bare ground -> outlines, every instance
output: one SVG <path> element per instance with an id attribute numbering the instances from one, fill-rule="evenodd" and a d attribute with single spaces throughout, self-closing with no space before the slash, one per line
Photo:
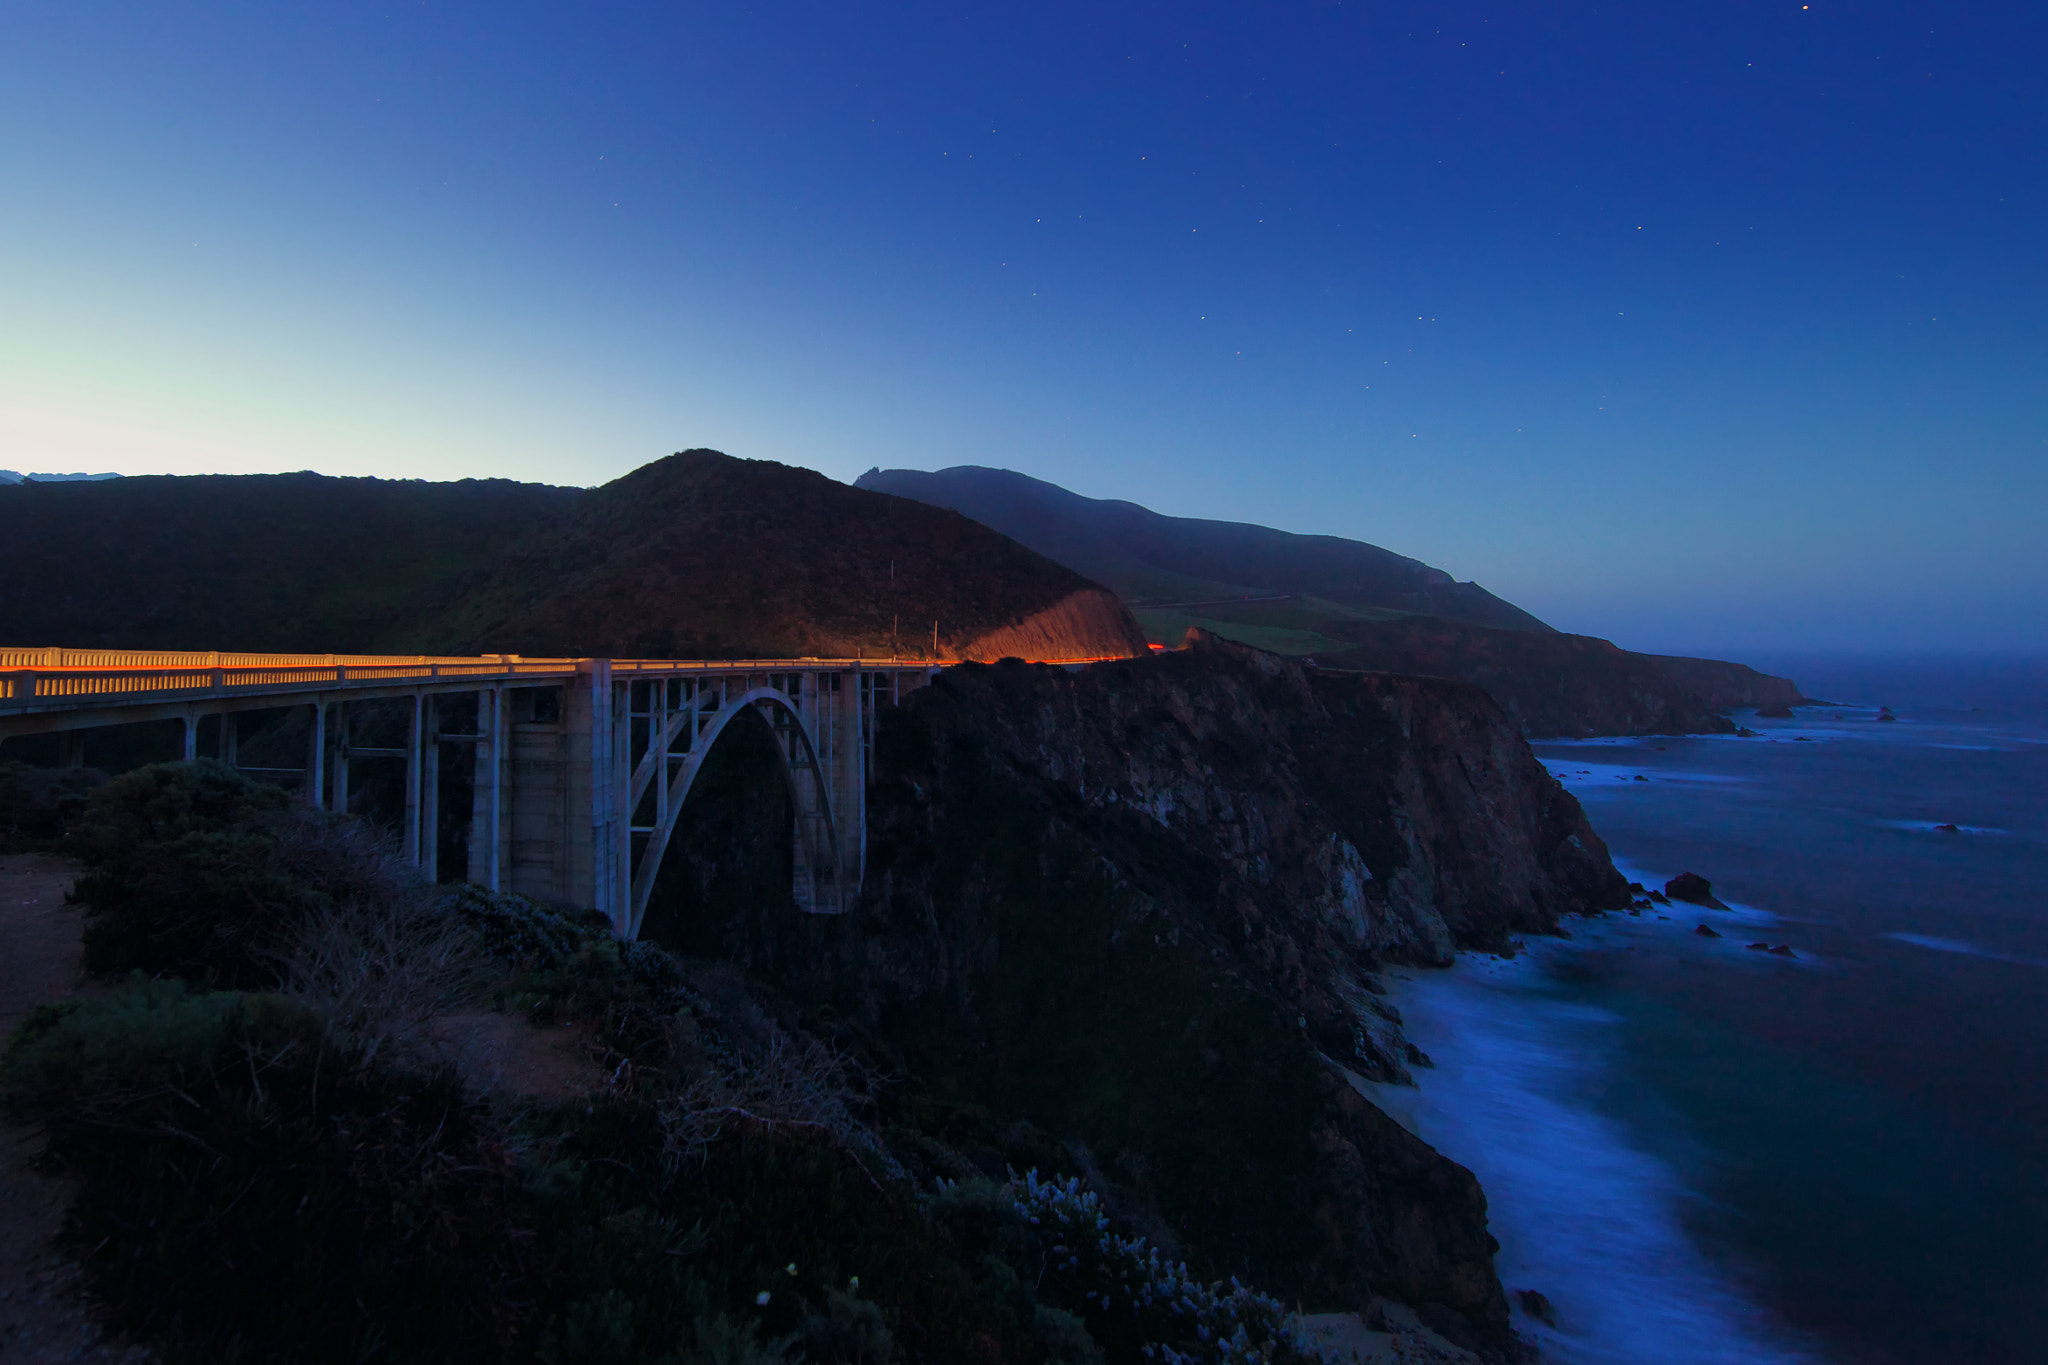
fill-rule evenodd
<path id="1" fill-rule="evenodd" d="M 55 1362 L 122 1362 L 147 1360 L 145 1350 L 107 1337 L 91 1317 L 79 1267 L 54 1245 L 71 1193 L 64 1179 L 36 1168 L 43 1141 L 37 1132 L 0 1121 L 0 1365 L 50 1365 Z M 0 855 L 0 1038 L 10 1033 L 35 1005 L 87 991 L 80 976 L 82 913 L 65 899 L 79 869 L 72 861 L 50 855 Z"/>

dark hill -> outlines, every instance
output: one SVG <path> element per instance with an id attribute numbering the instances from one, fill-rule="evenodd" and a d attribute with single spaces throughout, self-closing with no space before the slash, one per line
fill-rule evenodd
<path id="1" fill-rule="evenodd" d="M 433 483 L 295 474 L 253 476 L 136 477 L 98 482 L 30 482 L 0 487 L 0 640 L 12 645 L 301 652 L 368 652 L 386 645 L 394 623 L 418 616 L 455 578 L 584 496 L 582 490 L 497 480 Z"/>
<path id="2" fill-rule="evenodd" d="M 1098 585 L 961 515 L 905 499 L 853 489 L 807 470 L 695 449 L 655 462 L 598 489 L 458 585 L 445 608 L 399 636 L 410 647 L 632 657 L 930 656 L 935 622 L 941 657 L 1118 657 L 1145 652 L 1143 634 L 1119 601 Z"/>
<path id="3" fill-rule="evenodd" d="M 1114 595 L 959 514 L 849 488 L 811 472 L 697 450 L 656 462 L 594 491 L 492 480 L 436 483 L 296 475 L 133 478 L 93 483 L 26 483 L 0 488 L 0 640 L 10 644 L 306 652 L 495 652 L 664 656 L 889 653 L 899 620 L 902 653 L 929 655 L 935 620 L 946 657 L 1080 657 L 1141 653 L 1144 638 Z"/>
<path id="4" fill-rule="evenodd" d="M 1372 612 L 1417 613 L 1483 625 L 1534 630 L 1550 629 L 1538 619 L 1472 583 L 1458 583 L 1444 571 L 1367 543 L 1330 536 L 1300 535 L 1251 524 L 1163 516 L 1131 502 L 1091 499 L 1012 471 L 962 465 L 934 472 L 871 469 L 855 485 L 957 510 L 1114 589 L 1134 606 L 1247 596 L 1301 595 Z"/>

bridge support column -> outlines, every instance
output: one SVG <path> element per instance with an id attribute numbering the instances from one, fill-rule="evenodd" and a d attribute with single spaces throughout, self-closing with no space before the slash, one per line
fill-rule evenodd
<path id="1" fill-rule="evenodd" d="M 406 753 L 405 806 L 403 825 L 403 854 L 407 861 L 416 867 L 420 864 L 421 843 L 423 747 L 423 697 L 416 692 L 410 699 L 411 703 Z"/>
<path id="2" fill-rule="evenodd" d="M 424 697 L 424 736 L 421 750 L 422 786 L 419 865 L 430 882 L 437 881 L 439 872 L 438 839 L 440 820 L 440 771 L 441 749 L 438 696 Z"/>
<path id="3" fill-rule="evenodd" d="M 834 698 L 833 728 L 829 743 L 831 771 L 831 800 L 838 831 L 840 865 L 835 871 L 840 910 L 850 909 L 859 889 L 864 832 L 865 773 L 864 765 L 862 673 L 858 669 L 839 675 L 839 688 Z"/>
<path id="4" fill-rule="evenodd" d="M 504 689 L 494 687 L 477 692 L 477 718 L 472 789 L 472 806 L 468 858 L 468 880 L 494 891 L 506 888 L 504 824 L 507 813 L 505 752 L 508 739 Z"/>
<path id="5" fill-rule="evenodd" d="M 566 784 L 564 890 L 577 905 L 604 913 L 622 936 L 630 930 L 630 910 L 624 866 L 627 835 L 622 807 L 631 773 L 626 769 L 630 721 L 623 713 L 630 708 L 616 693 L 609 660 L 595 659 L 581 662 L 575 681 L 564 689 L 562 722 L 565 742 Z"/>
<path id="6" fill-rule="evenodd" d="M 334 703 L 335 721 L 335 756 L 332 774 L 332 789 L 330 809 L 339 814 L 347 814 L 349 803 L 349 773 L 350 731 L 348 703 L 340 701 Z"/>
<path id="7" fill-rule="evenodd" d="M 197 741 L 198 715 L 188 707 L 182 716 L 182 761 L 188 763 L 195 762 L 197 757 Z"/>
<path id="8" fill-rule="evenodd" d="M 325 767 L 326 729 L 326 705 L 317 700 L 312 705 L 312 718 L 305 771 L 306 775 L 302 798 L 317 810 L 323 807 Z"/>

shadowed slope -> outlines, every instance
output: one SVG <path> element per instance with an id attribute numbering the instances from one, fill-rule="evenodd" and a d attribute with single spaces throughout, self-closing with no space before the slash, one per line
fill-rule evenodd
<path id="1" fill-rule="evenodd" d="M 9 645 L 301 652 L 368 652 L 389 646 L 389 632 L 459 575 L 547 516 L 575 505 L 583 490 L 497 480 L 432 483 L 296 474 L 252 476 L 139 477 L 99 482 L 26 483 L 0 489 L 0 639 Z"/>
<path id="2" fill-rule="evenodd" d="M 934 624 L 940 657 L 994 657 L 1027 649 L 1038 657 L 1126 656 L 1144 651 L 1143 634 L 1113 595 L 1075 573 L 956 513 L 841 485 L 812 471 L 695 449 L 655 462 L 585 495 L 573 510 L 463 580 L 443 610 L 404 633 L 412 648 L 638 657 L 932 656 Z"/>
<path id="3" fill-rule="evenodd" d="M 1163 516 L 1130 502 L 1091 499 L 1012 471 L 962 466 L 933 472 L 871 469 L 855 486 L 953 508 L 1110 587 L 1132 603 L 1285 594 L 1313 596 L 1348 607 L 1430 615 L 1478 624 L 1547 631 L 1541 621 L 1472 583 L 1458 583 L 1441 570 L 1370 544 L 1337 537 L 1300 535 L 1251 524 Z"/>

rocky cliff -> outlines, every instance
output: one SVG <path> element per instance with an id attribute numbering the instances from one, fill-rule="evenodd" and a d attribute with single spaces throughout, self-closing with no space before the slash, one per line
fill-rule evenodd
<path id="1" fill-rule="evenodd" d="M 1745 665 L 1725 661 L 1676 656 L 1644 655 L 1681 686 L 1715 710 L 1791 706 L 1809 703 L 1797 683 L 1790 679 L 1768 675 Z"/>
<path id="2" fill-rule="evenodd" d="M 1548 932 L 1561 914 L 1625 906 L 1628 892 L 1576 803 L 1535 760 L 1513 725 L 1478 689 L 1445 680 L 1326 674 L 1206 637 L 1184 652 L 1072 671 L 1011 663 L 954 669 L 884 719 L 878 737 L 866 890 L 857 910 L 839 919 L 801 918 L 741 897 L 690 900 L 687 925 L 651 913 L 650 928 L 697 950 L 735 949 L 752 970 L 871 1026 L 899 1052 L 906 1079 L 944 1103 L 1053 1134 L 1077 1165 L 1122 1191 L 1205 1274 L 1237 1273 L 1311 1307 L 1360 1309 L 1376 1293 L 1413 1304 L 1444 1333 L 1496 1351 L 1513 1346 L 1477 1182 L 1364 1101 L 1343 1073 L 1400 1081 L 1417 1062 L 1374 976 L 1386 963 L 1445 963 L 1457 947 L 1506 949 L 1513 934 Z"/>
<path id="3" fill-rule="evenodd" d="M 1527 736 L 1548 737 L 1732 732 L 1736 726 L 1658 658 L 1630 653 L 1599 637 L 1495 629 L 1419 617 L 1375 622 L 1348 620 L 1324 623 L 1321 633 L 1344 642 L 1341 650 L 1317 656 L 1324 666 L 1456 678 L 1487 690 Z M 1739 664 L 1717 667 L 1748 673 Z"/>

